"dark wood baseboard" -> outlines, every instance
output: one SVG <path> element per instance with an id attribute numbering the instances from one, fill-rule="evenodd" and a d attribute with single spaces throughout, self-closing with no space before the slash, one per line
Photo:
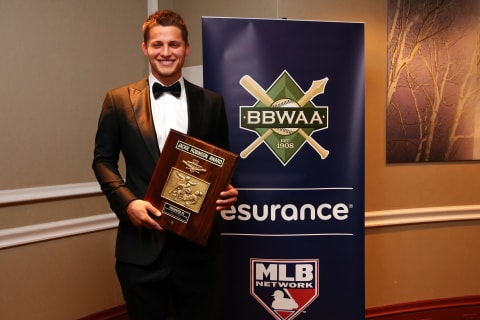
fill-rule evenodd
<path id="1" fill-rule="evenodd" d="M 370 308 L 366 310 L 366 319 L 371 320 L 480 320 L 480 296 L 467 296 L 463 297 L 458 297 L 443 299 L 420 301 L 392 305 L 379 307 Z M 121 305 L 116 307 L 93 314 L 77 320 L 128 320 L 128 315 L 125 305 Z"/>
<path id="2" fill-rule="evenodd" d="M 442 299 L 419 301 L 386 306 L 370 308 L 366 310 L 366 319 L 373 320 L 480 320 L 480 296 L 466 296 L 464 297 L 458 297 Z"/>
<path id="3" fill-rule="evenodd" d="M 82 318 L 77 319 L 79 320 L 128 320 L 128 316 L 126 307 L 125 305 L 121 305 L 116 307 L 98 312 Z"/>

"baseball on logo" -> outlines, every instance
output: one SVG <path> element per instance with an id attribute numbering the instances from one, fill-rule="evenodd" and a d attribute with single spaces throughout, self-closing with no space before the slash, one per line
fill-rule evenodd
<path id="1" fill-rule="evenodd" d="M 283 98 L 285 99 L 280 99 L 274 102 L 270 107 L 275 108 L 300 108 L 300 107 L 297 102 L 287 98 Z M 300 129 L 298 128 L 272 128 L 273 131 L 278 134 L 285 136 L 290 135 L 295 133 Z"/>

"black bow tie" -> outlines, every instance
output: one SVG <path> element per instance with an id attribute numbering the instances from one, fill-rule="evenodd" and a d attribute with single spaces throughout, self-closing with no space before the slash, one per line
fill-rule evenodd
<path id="1" fill-rule="evenodd" d="M 181 94 L 181 86 L 179 82 L 176 82 L 176 83 L 170 86 L 164 86 L 158 83 L 154 83 L 153 88 L 153 95 L 155 99 L 157 99 L 165 92 L 169 93 L 178 98 Z"/>

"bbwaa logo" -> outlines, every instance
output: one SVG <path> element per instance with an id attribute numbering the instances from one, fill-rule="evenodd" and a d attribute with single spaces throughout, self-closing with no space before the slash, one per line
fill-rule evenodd
<path id="1" fill-rule="evenodd" d="M 306 260 L 283 260 L 257 259 L 251 258 L 250 275 L 251 282 L 250 289 L 250 293 L 276 320 L 292 320 L 302 313 L 318 296 L 318 259 Z"/>
<path id="2" fill-rule="evenodd" d="M 316 107 L 311 101 L 316 95 L 323 94 L 328 78 L 313 81 L 310 87 L 305 93 L 288 73 L 284 71 L 274 82 L 266 92 L 249 74 L 242 77 L 239 83 L 258 101 L 252 106 L 240 106 L 240 127 L 246 130 L 255 131 L 259 137 L 255 140 L 240 153 L 241 158 L 247 158 L 263 141 L 285 166 L 306 142 L 319 153 L 320 157 L 324 160 L 330 152 L 311 137 L 312 132 L 328 128 L 328 107 Z"/>

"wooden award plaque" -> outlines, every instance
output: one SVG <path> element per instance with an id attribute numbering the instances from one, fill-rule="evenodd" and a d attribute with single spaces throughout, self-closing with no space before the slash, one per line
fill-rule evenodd
<path id="1" fill-rule="evenodd" d="M 162 152 L 156 166 L 145 196 L 145 200 L 149 201 L 163 213 L 156 220 L 164 229 L 177 234 L 200 245 L 205 246 L 217 215 L 216 208 L 216 202 L 221 191 L 225 190 L 231 179 L 238 160 L 238 155 L 172 129 L 169 133 Z"/>

